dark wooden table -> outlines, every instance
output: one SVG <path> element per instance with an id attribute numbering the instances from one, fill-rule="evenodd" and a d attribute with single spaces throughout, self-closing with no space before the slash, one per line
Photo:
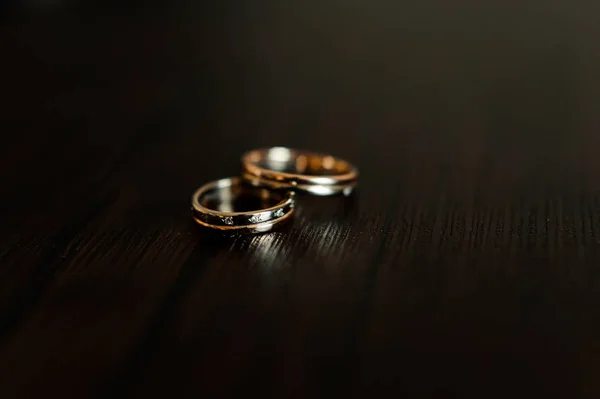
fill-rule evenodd
<path id="1" fill-rule="evenodd" d="M 0 398 L 161 396 L 370 397 L 385 393 L 432 398 L 600 397 L 600 7 L 592 1 L 302 1 L 259 0 L 250 2 L 26 2 L 4 9 L 0 34 L 0 79 L 2 130 L 0 153 Z M 348 158 L 361 168 L 360 190 L 353 199 L 301 197 L 295 223 L 280 231 L 260 236 L 211 237 L 191 222 L 188 198 L 196 187 L 210 180 L 239 174 L 241 152 L 271 144 L 307 148 Z"/>

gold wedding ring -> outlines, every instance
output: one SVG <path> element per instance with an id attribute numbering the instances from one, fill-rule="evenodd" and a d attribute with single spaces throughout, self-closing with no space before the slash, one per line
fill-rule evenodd
<path id="1" fill-rule="evenodd" d="M 290 191 L 286 192 L 269 190 L 245 184 L 241 178 L 234 177 L 215 181 L 200 187 L 192 196 L 192 217 L 200 225 L 207 228 L 224 231 L 232 231 L 254 233 L 260 233 L 269 231 L 282 224 L 294 214 L 294 193 Z"/>
<path id="2" fill-rule="evenodd" d="M 356 186 L 358 177 L 358 169 L 345 160 L 328 155 L 291 149 L 283 147 L 274 147 L 266 149 L 260 149 L 248 152 L 242 157 L 243 175 L 244 180 L 257 187 L 264 187 L 277 190 L 290 190 L 307 192 L 316 195 L 331 195 L 340 194 L 349 195 Z"/>

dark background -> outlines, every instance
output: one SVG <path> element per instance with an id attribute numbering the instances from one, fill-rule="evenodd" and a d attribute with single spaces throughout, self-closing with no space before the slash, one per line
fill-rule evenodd
<path id="1" fill-rule="evenodd" d="M 600 349 L 600 7 L 597 1 L 424 0 L 420 2 L 371 0 L 283 1 L 53 1 L 3 2 L 0 33 L 0 175 L 0 397 L 155 395 L 302 397 L 367 397 L 385 393 L 433 398 L 600 397 Z M 359 193 L 351 199 L 301 197 L 294 224 L 280 231 L 260 236 L 214 237 L 194 226 L 189 215 L 189 195 L 206 181 L 238 174 L 240 153 L 253 148 L 274 145 L 301 147 L 345 157 L 361 169 Z"/>

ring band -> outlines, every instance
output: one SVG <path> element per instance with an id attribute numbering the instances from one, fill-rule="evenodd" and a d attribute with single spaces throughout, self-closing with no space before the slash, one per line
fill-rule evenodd
<path id="1" fill-rule="evenodd" d="M 260 149 L 248 152 L 242 157 L 243 179 L 255 186 L 279 190 L 284 189 L 302 191 L 317 195 L 333 195 L 342 193 L 348 196 L 357 185 L 358 171 L 354 166 L 345 160 L 328 155 L 291 149 L 283 147 L 275 147 L 267 149 Z"/>
<path id="2" fill-rule="evenodd" d="M 204 227 L 224 231 L 234 231 L 252 233 L 260 233 L 269 231 L 287 221 L 294 213 L 294 193 L 290 191 L 286 192 L 277 192 L 244 184 L 241 178 L 234 177 L 219 180 L 209 183 L 199 188 L 192 196 L 192 216 L 195 222 Z M 252 207 L 261 209 L 238 211 L 234 209 L 239 206 L 238 202 L 244 199 L 251 199 L 255 202 Z"/>

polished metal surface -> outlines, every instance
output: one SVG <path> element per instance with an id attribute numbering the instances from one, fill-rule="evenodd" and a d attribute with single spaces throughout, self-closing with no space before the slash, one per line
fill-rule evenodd
<path id="1" fill-rule="evenodd" d="M 219 180 L 209 183 L 199 188 L 192 196 L 192 217 L 200 225 L 207 228 L 224 231 L 233 231 L 251 233 L 261 233 L 270 231 L 287 221 L 294 214 L 294 192 L 273 191 L 248 185 L 240 178 L 234 177 Z M 250 198 L 261 205 L 256 209 L 237 211 L 238 201 L 243 197 Z"/>
<path id="2" fill-rule="evenodd" d="M 255 186 L 279 190 L 290 190 L 306 192 L 316 195 L 332 195 L 341 194 L 350 195 L 356 186 L 358 177 L 358 169 L 345 160 L 324 154 L 291 149 L 284 147 L 274 147 L 266 149 L 259 149 L 248 152 L 242 157 L 243 179 Z"/>

